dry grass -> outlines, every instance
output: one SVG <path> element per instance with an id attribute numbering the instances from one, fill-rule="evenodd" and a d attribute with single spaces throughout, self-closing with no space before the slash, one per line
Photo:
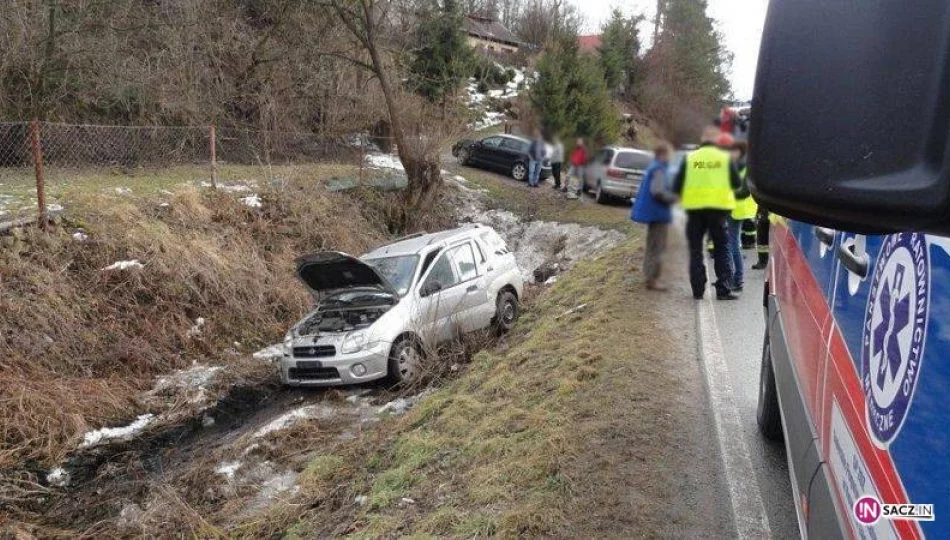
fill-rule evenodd
<path id="1" fill-rule="evenodd" d="M 283 187 L 262 189 L 263 209 L 249 208 L 227 193 L 183 187 L 159 199 L 109 196 L 97 193 L 73 194 L 69 206 L 83 210 L 69 214 L 69 221 L 49 231 L 30 230 L 8 239 L 0 253 L 0 471 L 50 465 L 60 460 L 85 430 L 128 420 L 136 414 L 134 396 L 153 385 L 155 375 L 187 366 L 194 360 L 220 364 L 233 363 L 233 349 L 247 353 L 279 340 L 290 324 L 306 311 L 312 301 L 294 277 L 293 259 L 302 253 L 326 249 L 360 253 L 386 239 L 385 219 L 378 217 L 380 205 L 366 205 L 359 195 L 329 194 L 316 185 L 312 175 L 297 179 L 287 178 Z M 139 270 L 103 271 L 104 266 L 126 259 L 139 259 L 145 266 Z M 190 338 L 187 333 L 199 316 L 207 320 L 200 335 Z M 85 242 L 74 241 L 70 233 L 81 226 L 89 236 Z"/>

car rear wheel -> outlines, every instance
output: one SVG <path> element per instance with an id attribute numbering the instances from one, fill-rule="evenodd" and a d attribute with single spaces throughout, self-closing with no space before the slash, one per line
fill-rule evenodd
<path id="1" fill-rule="evenodd" d="M 419 378 L 421 374 L 423 361 L 423 354 L 421 346 L 415 339 L 409 338 L 404 338 L 397 342 L 391 349 L 388 366 L 389 376 L 393 383 L 404 384 L 411 382 Z"/>
<path id="2" fill-rule="evenodd" d="M 463 148 L 458 151 L 457 157 L 459 164 L 463 165 L 467 165 L 470 159 L 470 154 L 469 150 Z"/>
<path id="3" fill-rule="evenodd" d="M 595 202 L 599 204 L 604 204 L 607 202 L 608 198 L 607 194 L 603 190 L 600 182 L 598 182 L 595 193 Z"/>
<path id="4" fill-rule="evenodd" d="M 511 175 L 515 180 L 522 181 L 526 180 L 527 174 L 527 167 L 522 163 L 516 163 L 513 167 L 511 171 Z"/>
<path id="5" fill-rule="evenodd" d="M 774 371 L 772 363 L 770 343 L 767 333 L 763 345 L 757 413 L 757 421 L 760 431 L 765 438 L 775 441 L 782 440 L 783 436 L 781 415 L 779 405 Z"/>
<path id="6" fill-rule="evenodd" d="M 496 302 L 496 314 L 493 320 L 493 325 L 496 332 L 502 334 L 509 332 L 514 326 L 520 314 L 520 304 L 516 295 L 510 291 L 503 291 L 499 293 Z"/>

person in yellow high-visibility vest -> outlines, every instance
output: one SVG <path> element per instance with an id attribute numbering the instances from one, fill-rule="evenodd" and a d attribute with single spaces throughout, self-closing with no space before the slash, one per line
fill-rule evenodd
<path id="1" fill-rule="evenodd" d="M 729 236 L 729 252 L 733 269 L 732 282 L 734 291 L 742 291 L 744 282 L 744 258 L 742 252 L 742 227 L 745 221 L 755 219 L 757 211 L 757 205 L 749 190 L 748 183 L 748 170 L 746 165 L 747 143 L 743 141 L 736 141 L 732 146 L 730 154 L 740 176 L 740 188 L 735 192 L 736 204 L 728 220 Z"/>
<path id="2" fill-rule="evenodd" d="M 699 299 L 703 298 L 707 281 L 703 252 L 703 241 L 707 231 L 713 242 L 716 298 L 720 300 L 734 300 L 738 298 L 732 290 L 732 269 L 728 254 L 728 239 L 727 220 L 736 206 L 735 191 L 741 187 L 741 180 L 738 171 L 729 154 L 715 145 L 720 131 L 715 126 L 704 129 L 701 146 L 686 156 L 674 181 L 673 190 L 680 198 L 681 204 L 687 215 L 686 233 L 689 249 L 690 281 L 694 298 Z"/>

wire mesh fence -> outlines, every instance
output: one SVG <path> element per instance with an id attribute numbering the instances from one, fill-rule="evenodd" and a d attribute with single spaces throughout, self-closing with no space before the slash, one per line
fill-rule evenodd
<path id="1" fill-rule="evenodd" d="M 42 217 L 50 200 L 45 196 L 48 191 L 56 195 L 67 189 L 94 189 L 117 184 L 116 177 L 121 177 L 126 185 L 155 188 L 171 180 L 217 186 L 221 173 L 245 177 L 251 168 L 258 171 L 280 167 L 330 163 L 355 166 L 361 180 L 366 166 L 373 167 L 373 160 L 366 158 L 388 146 L 386 138 L 374 138 L 364 133 L 333 135 L 298 132 L 263 131 L 207 126 L 117 126 L 68 124 L 47 122 L 0 122 L 0 223 L 32 214 Z"/>

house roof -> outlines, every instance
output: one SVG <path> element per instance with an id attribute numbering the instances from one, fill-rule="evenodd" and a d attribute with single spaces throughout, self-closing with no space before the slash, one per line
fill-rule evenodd
<path id="1" fill-rule="evenodd" d="M 489 18 L 476 15 L 467 15 L 464 20 L 464 30 L 472 36 L 493 41 L 509 43 L 515 45 L 521 45 L 521 40 L 505 26 L 498 21 Z"/>
<path id="2" fill-rule="evenodd" d="M 602 43 L 601 35 L 585 35 L 578 37 L 578 45 L 580 52 L 586 53 L 587 52 L 596 52 L 601 47 Z"/>

